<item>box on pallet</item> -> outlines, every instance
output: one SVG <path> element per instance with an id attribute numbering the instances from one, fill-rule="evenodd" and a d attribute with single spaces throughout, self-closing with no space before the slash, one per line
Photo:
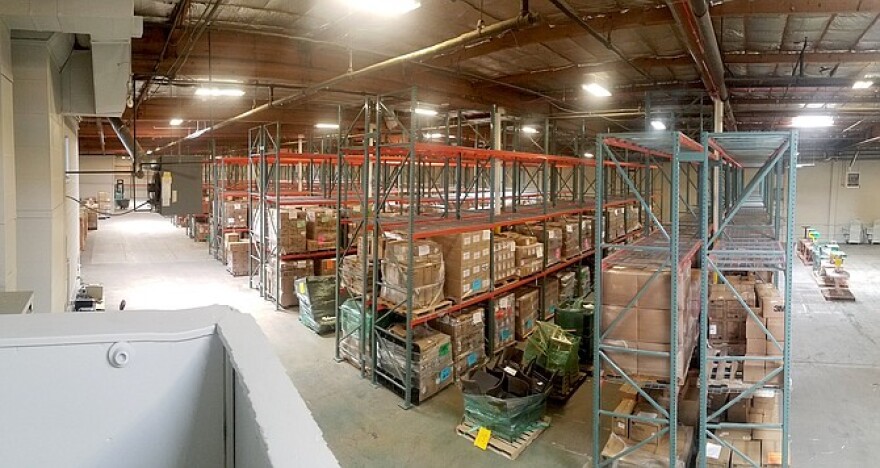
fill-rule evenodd
<path id="1" fill-rule="evenodd" d="M 473 307 L 442 316 L 430 322 L 431 327 L 449 336 L 452 344 L 454 367 L 454 377 L 456 382 L 471 369 L 483 363 L 485 356 L 485 334 L 484 309 L 480 307 Z"/>
<path id="2" fill-rule="evenodd" d="M 341 276 L 342 286 L 346 288 L 354 295 L 363 295 L 364 284 L 367 284 L 368 290 L 373 283 L 373 271 L 372 264 L 368 264 L 366 271 L 367 281 L 364 281 L 364 266 L 358 255 L 350 255 L 343 258 L 341 270 Z M 372 294 L 371 290 L 367 293 Z"/>
<path id="3" fill-rule="evenodd" d="M 560 302 L 560 285 L 556 276 L 545 276 L 542 280 L 544 286 L 543 309 L 543 320 L 549 320 L 555 315 L 556 309 Z"/>
<path id="4" fill-rule="evenodd" d="M 224 203 L 224 212 L 223 227 L 228 228 L 242 228 L 248 226 L 248 203 L 244 201 L 228 201 Z"/>
<path id="5" fill-rule="evenodd" d="M 517 274 L 516 270 L 517 266 L 515 253 L 516 251 L 516 244 L 514 240 L 508 237 L 501 235 L 494 235 L 493 256 L 494 278 L 496 282 L 503 281 Z"/>
<path id="6" fill-rule="evenodd" d="M 495 299 L 494 304 L 493 316 L 494 324 L 494 352 L 498 351 L 515 341 L 515 294 L 512 293 Z"/>
<path id="7" fill-rule="evenodd" d="M 234 276 L 241 276 L 249 274 L 249 241 L 238 241 L 236 242 L 228 242 L 226 249 L 226 254 L 227 270 Z"/>
<path id="8" fill-rule="evenodd" d="M 327 258 L 323 259 L 315 260 L 314 269 L 314 275 L 319 276 L 330 276 L 335 275 L 336 265 L 336 258 Z"/>
<path id="9" fill-rule="evenodd" d="M 669 459 L 670 451 L 669 438 L 668 434 L 660 438 L 657 443 L 647 443 L 635 450 L 630 449 L 640 442 L 629 438 L 624 438 L 612 432 L 602 452 L 602 456 L 608 458 L 618 456 L 625 451 L 630 451 L 618 459 L 615 466 L 624 467 L 667 466 L 683 467 L 688 465 L 693 447 L 694 434 L 693 428 L 688 426 L 679 426 L 676 432 L 676 459 L 671 465 Z"/>
<path id="10" fill-rule="evenodd" d="M 556 225 L 549 224 L 545 227 L 540 224 L 532 224 L 528 225 L 518 225 L 515 230 L 521 234 L 534 237 L 543 244 L 543 249 L 546 249 L 547 265 L 551 265 L 560 261 L 562 257 L 563 237 L 563 229 Z"/>
<path id="11" fill-rule="evenodd" d="M 206 242 L 209 236 L 210 230 L 210 224 L 206 222 L 196 222 L 194 226 L 194 240 L 197 242 Z"/>
<path id="12" fill-rule="evenodd" d="M 294 290 L 295 279 L 311 276 L 314 269 L 312 260 L 293 260 L 291 261 L 281 261 L 279 265 L 281 281 L 280 285 L 276 285 L 276 277 L 274 263 L 265 265 L 267 290 L 270 297 L 275 297 L 276 293 L 276 286 L 280 286 L 280 290 L 278 294 L 278 304 L 282 307 L 290 307 L 298 304 L 298 300 Z"/>
<path id="13" fill-rule="evenodd" d="M 515 333 L 516 339 L 521 340 L 525 339 L 533 330 L 538 319 L 539 305 L 539 289 L 527 286 L 523 286 L 514 291 L 515 297 Z"/>
<path id="14" fill-rule="evenodd" d="M 441 247 L 444 266 L 444 292 L 446 297 L 458 302 L 466 298 L 489 290 L 490 283 L 489 267 L 490 261 L 490 232 L 486 230 L 468 232 L 434 237 L 431 239 Z"/>
<path id="15" fill-rule="evenodd" d="M 337 235 L 337 214 L 335 209 L 326 208 L 310 207 L 305 210 L 306 218 L 306 230 L 308 250 L 312 251 L 317 250 L 332 249 L 336 247 Z"/>
<path id="16" fill-rule="evenodd" d="M 393 304 L 400 304 L 405 302 L 410 295 L 407 289 L 407 277 L 412 276 L 412 303 L 414 308 L 421 308 L 428 307 L 442 300 L 444 284 L 444 263 L 440 245 L 430 240 L 420 240 L 412 241 L 413 249 L 409 250 L 409 240 L 396 240 L 386 242 L 385 255 L 381 267 L 383 282 L 381 290 L 381 297 Z M 413 262 L 413 270 L 409 270 L 410 256 Z"/>
<path id="17" fill-rule="evenodd" d="M 576 284 L 575 272 L 571 271 L 563 271 L 553 275 L 559 280 L 559 302 L 563 302 L 575 296 Z"/>
<path id="18" fill-rule="evenodd" d="M 372 369 L 371 340 L 368 334 L 372 326 L 372 316 L 370 310 L 366 310 L 366 314 L 363 319 L 365 323 L 361 324 L 363 311 L 361 301 L 350 299 L 343 302 L 339 309 L 339 325 L 341 329 L 341 335 L 339 347 L 341 356 L 358 368 L 361 364 L 361 357 L 363 357 L 365 368 Z M 364 347 L 362 355 L 360 346 L 363 337 Z"/>
<path id="19" fill-rule="evenodd" d="M 279 254 L 286 255 L 303 252 L 307 251 L 306 226 L 305 214 L 301 211 L 287 207 L 283 207 L 279 209 L 271 208 L 268 211 L 268 222 L 269 228 L 267 233 L 269 247 L 273 250 L 277 246 Z"/>
<path id="20" fill-rule="evenodd" d="M 411 383 L 416 391 L 413 396 L 416 402 L 422 402 L 453 383 L 453 355 L 450 337 L 427 326 L 413 327 L 412 362 Z M 378 367 L 400 383 L 404 383 L 406 364 L 406 349 L 404 340 L 406 336 L 406 327 L 400 323 L 391 326 L 387 333 L 377 333 L 377 344 Z"/>

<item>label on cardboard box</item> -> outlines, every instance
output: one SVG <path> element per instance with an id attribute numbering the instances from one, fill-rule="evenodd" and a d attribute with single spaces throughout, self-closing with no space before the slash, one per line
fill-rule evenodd
<path id="1" fill-rule="evenodd" d="M 706 457 L 714 459 L 719 459 L 722 451 L 722 446 L 720 445 L 709 442 L 707 442 L 706 447 Z"/>
<path id="2" fill-rule="evenodd" d="M 466 261 L 470 259 L 470 252 L 468 251 L 466 251 L 462 253 L 462 259 Z"/>
<path id="3" fill-rule="evenodd" d="M 484 230 L 482 235 L 482 239 L 485 241 L 489 241 L 490 239 L 490 231 L 486 230 Z"/>
<path id="4" fill-rule="evenodd" d="M 511 335 L 511 333 L 509 329 L 503 329 L 500 334 L 501 338 L 505 341 L 509 339 Z"/>
<path id="5" fill-rule="evenodd" d="M 476 364 L 477 360 L 477 353 L 474 352 L 469 354 L 466 359 L 467 366 L 470 367 Z"/>
<path id="6" fill-rule="evenodd" d="M 450 376 L 452 372 L 452 371 L 451 367 L 447 367 L 443 369 L 442 369 L 439 375 L 439 382 L 437 383 L 447 380 Z"/>
<path id="7" fill-rule="evenodd" d="M 440 346 L 438 354 L 441 357 L 448 355 L 450 352 L 451 344 L 449 343 L 444 343 L 444 344 Z"/>
<path id="8" fill-rule="evenodd" d="M 480 258 L 480 253 L 479 251 L 475 251 L 473 254 L 474 261 L 475 260 L 479 260 Z"/>
<path id="9" fill-rule="evenodd" d="M 427 245 L 420 245 L 418 249 L 418 255 L 421 256 L 425 256 L 429 254 L 430 252 L 430 247 Z"/>
<path id="10" fill-rule="evenodd" d="M 470 275 L 470 269 L 468 268 L 466 268 L 462 270 L 462 277 L 466 277 Z"/>
<path id="11" fill-rule="evenodd" d="M 472 284 L 472 290 L 476 291 L 480 289 L 481 289 L 482 283 L 481 279 L 479 278 L 478 278 L 474 280 Z"/>
<path id="12" fill-rule="evenodd" d="M 482 312 L 476 312 L 478 313 L 474 313 L 472 317 L 473 321 L 474 324 L 478 324 L 482 323 L 483 319 L 483 316 Z"/>
<path id="13" fill-rule="evenodd" d="M 710 324 L 709 327 L 709 332 L 711 335 L 715 335 L 718 333 L 717 330 L 717 325 L 715 324 Z"/>

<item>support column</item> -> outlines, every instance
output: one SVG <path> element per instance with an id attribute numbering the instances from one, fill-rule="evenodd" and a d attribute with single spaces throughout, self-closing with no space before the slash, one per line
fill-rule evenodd
<path id="1" fill-rule="evenodd" d="M 69 273 L 65 219 L 65 124 L 60 112 L 60 74 L 53 61 L 46 41 L 34 40 L 15 40 L 12 44 L 12 61 L 15 78 L 14 97 L 15 161 L 17 208 L 17 237 L 28 241 L 18 243 L 18 288 L 35 291 L 34 310 L 38 312 L 63 312 L 66 308 L 69 287 L 67 281 Z M 76 140 L 68 137 L 67 145 L 76 145 Z"/>
<path id="2" fill-rule="evenodd" d="M 716 164 L 712 168 L 712 178 L 713 182 L 712 191 L 712 205 L 713 209 L 712 216 L 713 230 L 719 226 L 720 222 L 720 165 Z M 713 132 L 723 132 L 724 102 L 716 97 L 713 101 Z"/>
<path id="3" fill-rule="evenodd" d="M 492 191 L 495 198 L 494 209 L 496 215 L 500 215 L 504 202 L 504 196 L 503 189 L 505 185 L 501 177 L 502 171 L 502 161 L 495 159 L 491 169 L 495 175 Z M 492 114 L 492 150 L 503 150 L 503 139 L 502 141 L 505 109 L 501 107 L 494 107 Z"/>
<path id="4" fill-rule="evenodd" d="M 13 76 L 10 32 L 4 22 L 0 20 L 0 290 L 14 290 L 18 288 L 17 280 L 16 221 L 17 216 L 16 209 L 15 151 L 13 115 Z"/>

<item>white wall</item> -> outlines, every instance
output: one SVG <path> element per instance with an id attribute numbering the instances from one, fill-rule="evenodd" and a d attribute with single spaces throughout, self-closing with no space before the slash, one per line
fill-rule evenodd
<path id="1" fill-rule="evenodd" d="M 818 163 L 813 167 L 803 167 L 797 170 L 797 200 L 795 226 L 801 232 L 800 225 L 809 225 L 820 230 L 823 238 L 844 241 L 840 230 L 853 219 L 858 218 L 869 228 L 875 219 L 880 219 L 880 165 L 880 161 L 870 161 L 856 162 L 852 170 L 860 173 L 861 187 L 857 189 L 845 189 L 845 176 L 849 166 L 849 161 L 832 162 Z"/>
<path id="2" fill-rule="evenodd" d="M 15 149 L 13 115 L 13 80 L 10 33 L 4 22 L 0 20 L 0 290 L 13 290 L 17 288 L 17 250 L 16 246 L 17 228 L 15 155 Z"/>
<path id="3" fill-rule="evenodd" d="M 75 174 L 65 175 L 65 218 L 67 269 L 67 298 L 75 297 L 80 275 L 80 231 L 79 227 L 80 205 L 75 201 L 79 196 L 79 176 Z M 64 129 L 64 149 L 68 171 L 75 171 L 79 168 L 78 145 L 78 124 L 74 118 L 66 118 Z"/>

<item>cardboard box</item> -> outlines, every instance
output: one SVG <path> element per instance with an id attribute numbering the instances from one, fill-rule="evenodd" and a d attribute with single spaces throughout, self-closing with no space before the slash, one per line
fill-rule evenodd
<path id="1" fill-rule="evenodd" d="M 543 279 L 544 285 L 544 292 L 543 301 L 544 313 L 542 319 L 545 320 L 549 320 L 555 313 L 560 300 L 559 291 L 559 282 L 554 276 L 548 276 Z"/>
<path id="2" fill-rule="evenodd" d="M 761 460 L 762 466 L 782 466 L 782 440 L 762 440 Z M 791 449 L 788 452 L 788 466 L 792 466 L 791 459 Z"/>
<path id="3" fill-rule="evenodd" d="M 745 423 L 747 420 L 750 408 L 750 399 L 746 398 L 742 398 L 730 407 L 727 412 L 727 421 L 737 423 Z"/>
<path id="4" fill-rule="evenodd" d="M 771 341 L 765 341 L 765 354 L 768 356 L 783 356 L 783 351 L 778 348 L 776 344 Z M 779 343 L 784 349 L 785 342 L 780 341 Z"/>
<path id="5" fill-rule="evenodd" d="M 440 236 L 432 238 L 441 248 L 445 265 L 444 288 L 445 296 L 457 302 L 461 302 L 465 298 L 488 291 L 490 284 L 489 268 L 490 258 L 490 232 L 486 230 Z"/>
<path id="6" fill-rule="evenodd" d="M 762 356 L 766 355 L 766 350 L 768 343 L 765 339 L 760 339 L 748 338 L 746 346 L 746 355 L 753 356 Z"/>
<path id="7" fill-rule="evenodd" d="M 630 420 L 626 418 L 612 417 L 611 424 L 612 431 L 613 433 L 625 438 L 629 438 L 629 424 Z M 636 401 L 633 399 L 623 399 L 617 406 L 614 411 L 616 413 L 630 415 L 632 414 L 636 405 Z"/>
<path id="8" fill-rule="evenodd" d="M 240 241 L 238 242 L 231 242 L 227 245 L 226 254 L 227 270 L 234 276 L 241 276 L 249 274 L 249 241 Z"/>
<path id="9" fill-rule="evenodd" d="M 278 294 L 278 304 L 282 307 L 290 307 L 298 304 L 298 299 L 294 290 L 294 284 L 297 279 L 313 275 L 315 269 L 314 264 L 314 260 L 303 260 L 281 261 L 279 266 L 280 270 L 280 291 Z M 265 269 L 267 285 L 267 291 L 270 297 L 276 296 L 276 277 L 274 264 L 265 265 Z"/>
<path id="10" fill-rule="evenodd" d="M 626 399 L 637 400 L 639 395 L 637 389 L 628 383 L 625 383 L 620 386 L 619 391 L 620 395 L 622 399 Z"/>
<path id="11" fill-rule="evenodd" d="M 766 319 L 767 328 L 771 335 L 779 341 L 783 341 L 785 339 L 784 318 L 778 317 L 770 317 Z"/>
<path id="12" fill-rule="evenodd" d="M 638 316 L 638 342 L 645 343 L 670 344 L 670 310 L 640 308 L 636 311 Z"/>
<path id="13" fill-rule="evenodd" d="M 637 293 L 639 289 L 639 277 L 635 269 L 619 266 L 614 266 L 610 268 L 602 271 L 602 306 L 617 306 L 621 307 L 626 306 Z"/>
<path id="14" fill-rule="evenodd" d="M 523 287 L 515 290 L 515 335 L 518 340 L 525 339 L 533 330 L 538 319 L 539 305 L 539 290 L 531 287 Z"/>
<path id="15" fill-rule="evenodd" d="M 746 325 L 746 339 L 766 339 L 766 334 L 761 328 L 758 323 L 766 327 L 766 321 L 763 317 L 758 317 L 759 320 L 757 321 L 750 317 L 745 319 Z"/>
<path id="16" fill-rule="evenodd" d="M 763 412 L 770 411 L 778 407 L 780 393 L 772 389 L 760 389 L 755 391 L 752 397 L 752 407 L 754 410 Z"/>
<path id="17" fill-rule="evenodd" d="M 760 460 L 762 451 L 761 446 L 761 442 L 750 440 L 746 441 L 742 440 L 735 440 L 731 444 L 752 460 L 756 462 Z M 746 460 L 739 456 L 734 452 L 731 458 L 731 468 L 752 468 L 753 465 Z"/>
<path id="18" fill-rule="evenodd" d="M 635 441 L 643 441 L 653 436 L 661 430 L 665 425 L 661 423 L 655 423 L 632 419 L 629 424 L 629 438 Z M 661 418 L 660 414 L 649 404 L 645 402 L 639 402 L 636 406 L 632 414 L 636 416 L 647 418 Z M 659 438 L 656 438 L 648 444 L 660 444 Z"/>
<path id="19" fill-rule="evenodd" d="M 320 259 L 315 261 L 314 272 L 315 276 L 330 276 L 335 275 L 336 265 L 336 258 L 329 258 L 327 259 Z"/>
<path id="20" fill-rule="evenodd" d="M 505 236 L 499 235 L 494 235 L 493 254 L 494 278 L 496 282 L 502 281 L 515 275 L 517 266 L 515 255 L 516 248 L 516 244 L 514 240 Z"/>
<path id="21" fill-rule="evenodd" d="M 610 350 L 606 350 L 605 354 L 624 372 L 631 377 L 638 375 L 638 355 L 630 352 L 622 352 Z M 636 343 L 627 341 L 607 339 L 603 342 L 607 345 L 621 348 L 634 349 L 638 349 Z M 617 375 L 617 371 L 603 361 L 604 370 L 612 374 Z"/>
<path id="22" fill-rule="evenodd" d="M 669 357 L 657 357 L 640 355 L 638 359 L 638 375 L 642 377 L 647 377 L 659 379 L 670 379 Z M 677 380 L 682 383 L 686 375 L 686 371 L 689 364 L 690 351 L 687 346 L 679 346 L 677 364 L 678 368 L 676 372 Z M 645 343 L 639 342 L 638 349 L 649 351 L 670 352 L 670 345 L 666 344 Z"/>
<path id="23" fill-rule="evenodd" d="M 749 383 L 754 383 L 759 381 L 764 378 L 766 374 L 764 361 L 745 361 L 743 364 L 743 381 Z"/>
<path id="24" fill-rule="evenodd" d="M 381 289 L 381 297 L 394 304 L 403 303 L 411 296 L 414 309 L 431 306 L 443 299 L 444 268 L 443 260 L 439 245 L 432 241 L 426 240 L 413 241 L 412 252 L 413 270 L 409 271 L 409 260 L 410 248 L 408 240 L 387 242 L 385 251 L 386 255 L 381 267 L 384 283 Z M 408 276 L 412 276 L 412 291 L 407 291 L 407 282 Z"/>
<path id="25" fill-rule="evenodd" d="M 706 443 L 706 467 L 717 468 L 729 468 L 730 464 L 732 451 L 728 447 L 713 441 L 710 438 Z"/>
<path id="26" fill-rule="evenodd" d="M 495 331 L 494 335 L 494 351 L 498 351 L 506 346 L 515 342 L 515 294 L 512 293 L 498 298 L 494 301 L 494 308 L 493 315 Z"/>
<path id="27" fill-rule="evenodd" d="M 431 327 L 449 336 L 452 344 L 454 367 L 454 377 L 456 382 L 471 369 L 481 364 L 485 359 L 485 346 L 484 342 L 485 332 L 485 310 L 481 307 L 473 307 L 443 316 L 430 322 Z"/>
<path id="28" fill-rule="evenodd" d="M 623 340 L 634 344 L 638 342 L 639 338 L 639 319 L 638 309 L 633 308 L 626 312 L 624 316 L 606 336 L 607 339 L 614 340 Z M 604 305 L 602 307 L 602 331 L 607 331 L 610 325 L 623 311 L 623 307 Z"/>
<path id="29" fill-rule="evenodd" d="M 248 212 L 248 203 L 245 201 L 228 201 L 224 203 L 224 210 L 223 227 L 228 228 L 241 228 L 248 227 L 248 221 L 249 217 Z"/>
<path id="30" fill-rule="evenodd" d="M 413 362 L 412 383 L 418 390 L 418 400 L 422 402 L 453 383 L 453 365 L 451 340 L 449 336 L 425 326 L 420 326 L 413 329 L 414 338 L 411 358 Z M 395 324 L 389 330 L 397 339 L 379 334 L 378 357 L 378 367 L 402 383 L 405 377 L 406 349 L 402 338 L 406 336 L 406 330 L 402 324 Z"/>

